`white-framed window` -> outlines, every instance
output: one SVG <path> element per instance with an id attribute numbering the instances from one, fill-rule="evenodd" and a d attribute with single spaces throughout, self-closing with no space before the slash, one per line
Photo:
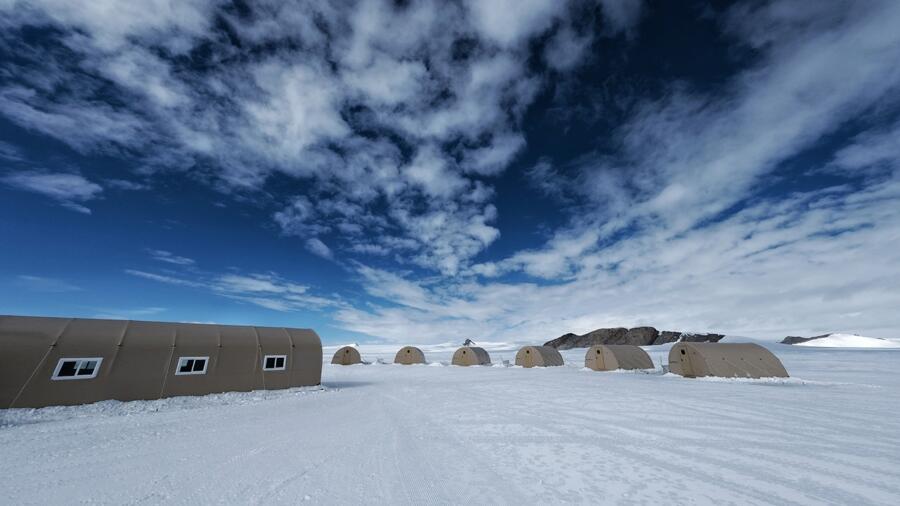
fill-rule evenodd
<path id="1" fill-rule="evenodd" d="M 99 357 L 89 357 L 87 358 L 61 358 L 58 362 L 51 379 L 54 380 L 68 380 L 91 379 L 96 377 L 99 371 L 103 358 Z"/>
<path id="2" fill-rule="evenodd" d="M 263 371 L 281 371 L 286 369 L 286 355 L 266 355 L 263 359 Z"/>
<path id="3" fill-rule="evenodd" d="M 180 357 L 178 363 L 175 373 L 175 375 L 201 375 L 206 374 L 207 366 L 210 357 Z"/>

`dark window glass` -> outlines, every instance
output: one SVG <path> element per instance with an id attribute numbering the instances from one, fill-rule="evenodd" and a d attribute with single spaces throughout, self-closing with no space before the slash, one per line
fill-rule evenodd
<path id="1" fill-rule="evenodd" d="M 205 368 L 206 361 L 205 359 L 202 359 L 194 361 L 193 371 L 196 372 L 202 372 Z"/>
<path id="2" fill-rule="evenodd" d="M 96 361 L 83 361 L 76 375 L 83 376 L 88 376 L 92 375 L 96 367 Z"/>
<path id="3" fill-rule="evenodd" d="M 71 377 L 76 375 L 76 369 L 77 361 L 64 361 L 57 375 L 59 377 Z"/>
<path id="4" fill-rule="evenodd" d="M 276 361 L 275 357 L 267 357 L 266 360 L 265 368 L 267 369 L 271 369 L 275 367 L 275 363 Z"/>
<path id="5" fill-rule="evenodd" d="M 191 372 L 193 368 L 194 360 L 186 360 L 182 365 L 179 370 L 179 372 L 185 373 L 187 372 Z"/>
<path id="6" fill-rule="evenodd" d="M 276 367 L 279 368 L 284 368 L 285 362 L 285 358 L 283 357 L 278 357 L 276 360 Z"/>

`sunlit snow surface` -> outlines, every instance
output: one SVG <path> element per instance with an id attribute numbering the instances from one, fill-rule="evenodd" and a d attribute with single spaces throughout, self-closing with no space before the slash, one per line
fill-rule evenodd
<path id="1" fill-rule="evenodd" d="M 826 337 L 815 339 L 801 343 L 795 344 L 795 346 L 820 347 L 845 348 L 900 348 L 900 342 L 893 340 L 882 339 L 849 334 L 839 334 L 831 334 Z"/>
<path id="2" fill-rule="evenodd" d="M 602 373 L 582 369 L 584 349 L 564 351 L 567 367 L 536 369 L 497 366 L 464 368 L 448 366 L 454 345 L 423 347 L 431 366 L 403 366 L 388 364 L 324 367 L 322 388 L 227 394 L 132 403 L 104 402 L 89 406 L 0 411 L 0 504 L 98 503 L 103 504 L 273 504 L 550 504 L 554 503 L 639 504 L 900 504 L 900 350 L 849 350 L 770 345 L 793 376 L 789 379 L 752 380 L 686 379 L 658 371 Z M 360 346 L 364 359 L 390 362 L 398 346 Z M 495 364 L 514 360 L 515 345 L 487 345 Z M 665 359 L 669 347 L 647 348 L 657 365 Z M 327 347 L 326 362 L 337 347 Z"/>

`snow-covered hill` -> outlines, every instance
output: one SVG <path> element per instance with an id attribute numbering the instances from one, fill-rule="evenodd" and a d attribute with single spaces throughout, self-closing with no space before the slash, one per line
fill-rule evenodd
<path id="1" fill-rule="evenodd" d="M 795 344 L 793 346 L 819 347 L 842 348 L 900 348 L 900 342 L 886 339 L 861 336 L 852 334 L 833 333 L 826 336 Z"/>
<path id="2" fill-rule="evenodd" d="M 453 346 L 424 346 L 430 365 L 406 366 L 382 364 L 324 367 L 323 388 L 229 394 L 128 403 L 106 402 L 90 406 L 0 411 L 0 504 L 49 504 L 53 503 L 136 504 L 531 504 L 586 503 L 607 504 L 900 504 L 900 391 L 900 350 L 873 350 L 866 353 L 772 345 L 793 377 L 785 380 L 693 380 L 660 373 L 600 373 L 582 369 L 584 350 L 565 351 L 567 366 L 544 369 L 447 366 Z M 398 346 L 360 345 L 364 359 L 391 359 Z M 515 346 L 491 345 L 494 362 L 514 359 Z M 657 366 L 668 350 L 648 349 Z"/>

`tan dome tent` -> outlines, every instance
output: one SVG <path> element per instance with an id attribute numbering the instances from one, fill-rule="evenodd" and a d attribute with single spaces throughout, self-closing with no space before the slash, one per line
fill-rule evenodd
<path id="1" fill-rule="evenodd" d="M 339 365 L 350 365 L 363 363 L 359 351 L 355 348 L 351 346 L 344 346 L 337 350 L 333 356 L 331 363 Z"/>
<path id="2" fill-rule="evenodd" d="M 520 349 L 516 355 L 515 364 L 526 368 L 535 367 L 563 366 L 564 362 L 562 357 L 558 350 L 554 348 L 546 346 L 527 346 Z"/>
<path id="3" fill-rule="evenodd" d="M 479 347 L 463 346 L 456 350 L 452 358 L 452 365 L 464 366 L 485 365 L 491 365 L 491 360 L 489 355 L 484 349 Z"/>
<path id="4" fill-rule="evenodd" d="M 317 385 L 321 382 L 322 352 L 320 339 L 313 330 L 278 328 L 88 319 L 0 316 L 0 408 L 82 404 L 106 400 L 148 400 L 174 396 Z"/>
<path id="5" fill-rule="evenodd" d="M 698 377 L 709 376 L 750 378 L 773 377 L 785 377 L 789 376 L 779 359 L 767 349 L 759 345 L 750 343 L 677 343 L 669 352 L 669 371 L 686 377 Z"/>
<path id="6" fill-rule="evenodd" d="M 596 345 L 589 348 L 585 356 L 585 367 L 597 371 L 608 371 L 620 369 L 653 369 L 654 366 L 650 357 L 644 350 L 637 346 L 631 345 Z"/>
<path id="7" fill-rule="evenodd" d="M 417 364 L 424 364 L 426 363 L 424 354 L 420 349 L 412 346 L 407 346 L 400 349 L 397 353 L 395 357 L 394 363 L 406 365 Z"/>

